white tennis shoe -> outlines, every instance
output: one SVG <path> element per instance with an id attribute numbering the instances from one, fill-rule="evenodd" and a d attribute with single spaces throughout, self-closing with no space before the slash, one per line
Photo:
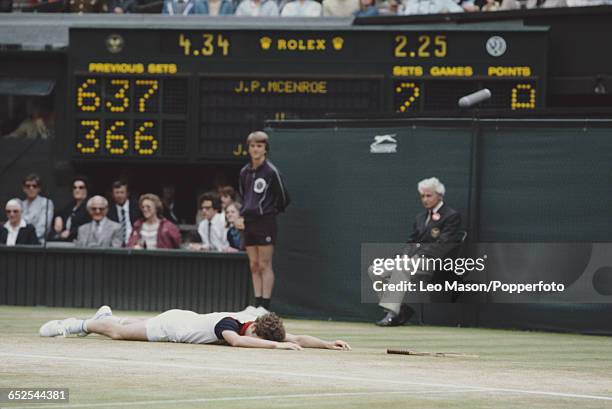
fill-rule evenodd
<path id="1" fill-rule="evenodd" d="M 98 320 L 110 317 L 113 315 L 111 308 L 107 305 L 102 305 L 96 312 L 92 317 L 91 319 L 94 320 Z"/>
<path id="2" fill-rule="evenodd" d="M 69 318 L 64 320 L 53 320 L 46 323 L 40 328 L 39 333 L 41 337 L 52 337 L 61 336 L 65 337 L 69 335 L 76 335 L 85 334 L 82 330 L 82 320 L 74 318 Z"/>

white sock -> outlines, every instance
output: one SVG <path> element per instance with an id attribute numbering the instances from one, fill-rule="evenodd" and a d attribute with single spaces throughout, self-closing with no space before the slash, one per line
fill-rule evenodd
<path id="1" fill-rule="evenodd" d="M 84 320 L 77 320 L 67 328 L 68 329 L 68 333 L 73 334 L 77 334 L 87 330 L 84 330 Z"/>

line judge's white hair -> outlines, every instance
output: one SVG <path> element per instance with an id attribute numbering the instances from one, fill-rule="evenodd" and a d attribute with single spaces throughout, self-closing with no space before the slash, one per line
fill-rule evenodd
<path id="1" fill-rule="evenodd" d="M 423 193 L 424 190 L 433 191 L 437 193 L 441 196 L 445 196 L 445 186 L 440 181 L 440 180 L 435 177 L 430 177 L 432 178 L 427 178 L 420 181 L 417 188 L 419 193 Z"/>
<path id="2" fill-rule="evenodd" d="M 23 211 L 23 208 L 21 200 L 17 198 L 13 198 L 6 202 L 5 209 L 9 208 L 9 206 L 13 207 L 17 207 L 21 210 L 19 211 Z"/>
<path id="3" fill-rule="evenodd" d="M 86 206 L 88 210 L 90 210 L 92 206 L 94 201 L 99 200 L 102 202 L 104 207 L 108 207 L 108 200 L 104 197 L 99 195 L 95 195 L 88 200 Z"/>

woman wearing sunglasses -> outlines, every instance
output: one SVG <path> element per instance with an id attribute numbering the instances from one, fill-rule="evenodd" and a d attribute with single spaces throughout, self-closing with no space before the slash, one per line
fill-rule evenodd
<path id="1" fill-rule="evenodd" d="M 67 206 L 62 209 L 55 215 L 52 234 L 49 240 L 58 241 L 72 241 L 76 238 L 78 230 L 80 226 L 90 222 L 91 218 L 87 210 L 86 204 L 88 199 L 88 178 L 81 176 L 77 176 L 72 181 L 72 195 L 73 199 L 69 202 Z"/>

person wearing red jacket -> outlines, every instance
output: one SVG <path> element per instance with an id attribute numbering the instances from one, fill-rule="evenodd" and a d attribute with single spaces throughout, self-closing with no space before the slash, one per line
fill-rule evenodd
<path id="1" fill-rule="evenodd" d="M 127 247 L 138 249 L 176 249 L 180 247 L 181 243 L 181 235 L 177 226 L 162 216 L 163 212 L 163 206 L 159 196 L 152 194 L 143 194 L 139 200 L 139 204 L 143 217 L 135 222 L 132 233 L 128 241 Z"/>

